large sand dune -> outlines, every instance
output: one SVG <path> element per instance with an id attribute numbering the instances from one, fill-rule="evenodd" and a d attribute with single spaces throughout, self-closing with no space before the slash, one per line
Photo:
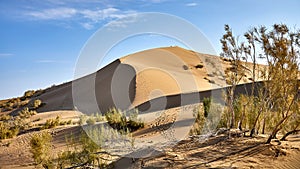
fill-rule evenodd
<path id="1" fill-rule="evenodd" d="M 94 73 L 73 81 L 49 88 L 41 95 L 33 99 L 40 99 L 46 104 L 37 110 L 43 112 L 59 110 L 72 110 L 77 109 L 86 114 L 98 112 L 106 112 L 109 108 L 116 107 L 123 110 L 139 107 L 144 111 L 151 111 L 150 101 L 160 98 L 158 105 L 160 109 L 164 108 L 167 102 L 173 107 L 180 106 L 182 98 L 186 96 L 181 94 L 190 94 L 187 100 L 196 101 L 201 98 L 201 92 L 226 86 L 225 79 L 225 70 L 231 67 L 231 62 L 212 55 L 203 54 L 177 47 L 166 47 L 147 50 L 132 54 L 118 59 Z M 245 76 L 242 82 L 245 83 L 250 82 L 249 76 Z M 221 97 L 219 93 L 214 93 L 216 97 Z M 250 70 L 251 64 L 248 64 Z M 209 96 L 205 93 L 205 97 Z M 165 98 L 163 102 L 161 98 Z M 73 98 L 75 98 L 75 104 Z"/>

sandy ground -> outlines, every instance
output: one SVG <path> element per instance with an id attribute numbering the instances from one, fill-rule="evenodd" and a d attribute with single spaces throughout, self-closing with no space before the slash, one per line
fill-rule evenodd
<path id="1" fill-rule="evenodd" d="M 74 94 L 71 82 L 49 88 L 41 95 L 32 99 L 41 99 L 44 105 L 36 111 L 40 113 L 30 118 L 34 124 L 39 125 L 50 119 L 60 116 L 62 121 L 78 121 L 81 114 L 74 110 L 79 110 L 87 114 L 103 112 L 112 107 L 124 109 L 132 108 L 160 97 L 203 91 L 226 86 L 224 79 L 226 69 L 231 68 L 231 63 L 218 57 L 199 53 L 177 47 L 169 47 L 148 50 L 129 55 L 113 62 L 102 69 L 90 75 L 75 81 L 75 89 L 80 89 Z M 163 153 L 160 157 L 148 158 L 143 161 L 144 168 L 265 168 L 279 167 L 283 168 L 299 166 L 299 135 L 292 136 L 280 145 L 264 145 L 265 137 L 249 138 L 229 138 L 225 136 L 219 136 L 203 140 L 188 138 L 186 132 L 189 128 L 185 125 L 193 119 L 191 114 L 193 107 L 188 105 L 179 108 L 173 107 L 165 111 L 155 111 L 144 113 L 141 117 L 147 123 L 145 128 L 134 133 L 137 148 L 142 146 L 161 145 L 160 149 Z M 32 135 L 38 130 L 19 135 L 15 138 L 1 141 L 0 146 L 0 168 L 34 168 L 29 147 L 29 141 Z M 59 152 L 66 149 L 65 136 L 70 133 L 77 133 L 81 127 L 71 125 L 59 127 L 48 131 L 53 134 L 53 153 Z M 172 148 L 164 144 L 171 140 L 175 142 L 180 139 L 185 139 Z M 78 107 L 74 106 L 72 95 L 77 96 L 82 105 Z M 250 82 L 250 73 L 248 72 L 241 83 Z M 170 127 L 176 118 L 179 123 L 175 128 Z M 169 98 L 170 105 L 179 101 L 173 98 Z M 172 129 L 179 132 L 171 137 L 165 134 L 172 134 Z M 203 65 L 203 68 L 196 68 L 197 65 Z M 156 104 L 165 104 L 159 100 L 160 103 L 152 102 Z M 245 65 L 250 69 L 252 64 Z M 121 158 L 116 164 L 123 162 Z M 135 165 L 130 162 L 130 166 Z M 185 110 L 180 112 L 181 108 Z M 96 103 L 97 107 L 93 107 Z"/>
<path id="2" fill-rule="evenodd" d="M 297 168 L 300 164 L 299 158 L 300 156 L 300 134 L 288 136 L 287 140 L 280 143 L 274 141 L 270 144 L 264 144 L 268 135 L 260 135 L 254 138 L 244 137 L 234 138 L 227 135 L 219 135 L 211 137 L 200 137 L 198 136 L 190 137 L 186 135 L 183 140 L 173 145 L 167 144 L 169 139 L 161 139 L 161 137 L 166 138 L 166 134 L 178 116 L 181 108 L 174 108 L 167 111 L 150 113 L 148 115 L 157 117 L 147 123 L 144 129 L 134 132 L 133 136 L 136 140 L 135 147 L 146 147 L 155 145 L 160 152 L 155 157 L 147 157 L 142 160 L 136 160 L 133 164 L 131 158 L 121 158 L 115 162 L 115 166 L 122 166 L 121 168 L 147 168 L 238 168 Z M 0 146 L 0 164 L 1 168 L 34 168 L 33 160 L 31 157 L 29 142 L 32 135 L 40 131 L 34 131 L 32 132 L 20 135 L 15 138 L 1 141 Z M 61 126 L 54 129 L 46 130 L 53 135 L 52 148 L 53 154 L 60 152 L 67 149 L 66 142 L 66 138 L 71 132 L 75 135 L 83 129 L 79 126 L 70 125 L 72 126 Z M 58 111 L 38 114 L 37 117 L 49 118 L 56 117 L 56 115 L 61 115 L 62 119 L 77 118 L 78 113 L 69 111 L 63 112 Z M 194 106 L 185 106 L 184 110 L 192 109 Z M 180 130 L 180 126 L 178 126 L 175 130 Z M 125 159 L 126 165 L 123 164 Z"/>

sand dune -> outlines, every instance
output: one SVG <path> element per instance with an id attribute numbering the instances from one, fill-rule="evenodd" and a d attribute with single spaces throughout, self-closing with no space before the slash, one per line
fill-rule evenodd
<path id="1" fill-rule="evenodd" d="M 47 89 L 43 94 L 33 99 L 41 99 L 45 105 L 38 109 L 38 112 L 43 112 L 59 110 L 72 110 L 76 109 L 86 114 L 98 112 L 105 112 L 110 108 L 115 107 L 124 110 L 144 105 L 151 100 L 159 98 L 190 93 L 196 93 L 226 86 L 224 78 L 226 69 L 230 68 L 231 64 L 228 60 L 224 60 L 219 57 L 195 52 L 178 47 L 166 47 L 164 48 L 157 48 L 139 52 L 123 57 L 115 61 L 94 73 L 79 79 Z M 250 82 L 248 74 L 242 81 L 244 83 Z M 252 65 L 248 64 L 249 68 Z"/>

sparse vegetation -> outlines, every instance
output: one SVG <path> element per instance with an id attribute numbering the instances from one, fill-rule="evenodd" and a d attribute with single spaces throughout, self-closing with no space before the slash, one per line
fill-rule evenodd
<path id="1" fill-rule="evenodd" d="M 48 132 L 40 132 L 42 133 L 37 133 L 32 135 L 30 142 L 31 152 L 36 166 L 41 166 L 45 168 L 54 168 L 54 166 L 53 162 L 51 158 L 51 149 L 52 143 L 51 145 L 52 137 Z"/>
<path id="2" fill-rule="evenodd" d="M 112 109 L 111 109 L 107 112 L 106 112 L 105 116 L 107 120 L 109 125 L 113 128 L 118 130 L 122 130 L 124 131 L 128 130 L 133 131 L 144 127 L 144 123 L 137 119 L 138 111 L 136 110 L 132 110 L 128 112 L 124 113 L 114 108 Z M 129 119 L 127 119 L 126 114 L 129 114 Z"/>
<path id="3" fill-rule="evenodd" d="M 211 98 L 204 98 L 203 101 L 204 115 L 205 119 L 207 117 L 210 110 L 210 106 L 212 101 Z"/>
<path id="4" fill-rule="evenodd" d="M 46 122 L 41 129 L 48 129 L 53 128 L 60 125 L 60 117 L 58 116 L 54 119 L 50 119 L 46 120 Z"/>
<path id="5" fill-rule="evenodd" d="M 36 99 L 35 101 L 34 99 L 33 106 L 32 104 L 33 109 L 37 109 L 38 108 L 42 105 L 42 101 L 40 99 Z"/>
<path id="6" fill-rule="evenodd" d="M 223 53 L 222 55 L 231 60 L 231 66 L 227 71 L 228 76 L 226 80 L 232 87 L 227 92 L 228 115 L 224 116 L 228 119 L 227 127 L 231 128 L 235 127 L 238 122 L 239 129 L 246 128 L 251 128 L 250 137 L 261 129 L 262 134 L 269 131 L 270 135 L 266 143 L 270 143 L 271 139 L 275 138 L 278 132 L 288 133 L 297 130 L 299 126 L 299 121 L 295 120 L 299 117 L 299 73 L 300 31 L 291 31 L 285 24 L 275 24 L 270 31 L 264 26 L 258 28 L 255 27 L 244 34 L 246 42 L 238 43 L 229 26 L 225 25 L 225 34 L 221 40 Z M 248 97 L 244 97 L 235 98 L 235 87 L 245 75 L 245 66 L 242 66 L 242 60 L 247 60 L 248 57 L 253 61 L 253 66 L 251 71 L 247 70 L 251 75 L 252 87 Z M 258 72 L 256 58 L 264 59 L 269 67 L 259 71 L 260 77 L 257 77 Z M 257 90 L 258 94 L 254 95 L 254 85 L 257 78 L 261 78 L 265 80 L 262 86 Z M 259 53 L 257 48 L 263 49 Z"/>

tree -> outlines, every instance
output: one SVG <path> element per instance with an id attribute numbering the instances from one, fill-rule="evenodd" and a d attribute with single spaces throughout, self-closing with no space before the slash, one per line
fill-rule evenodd
<path id="1" fill-rule="evenodd" d="M 226 100 L 227 106 L 228 104 L 229 121 L 228 123 L 230 128 L 234 128 L 235 126 L 234 102 L 235 98 L 235 91 L 236 87 L 240 82 L 244 76 L 245 71 L 245 67 L 243 66 L 242 65 L 242 59 L 245 59 L 243 55 L 243 51 L 244 45 L 243 43 L 239 44 L 238 39 L 234 37 L 231 28 L 227 25 L 225 25 L 225 33 L 220 41 L 222 45 L 222 51 L 221 56 L 222 56 L 231 60 L 231 64 L 232 66 L 231 70 L 227 75 L 227 79 L 226 81 L 231 87 L 228 88 Z"/>
<path id="2" fill-rule="evenodd" d="M 228 25 L 224 26 L 226 32 L 221 40 L 222 45 L 223 55 L 232 59 L 234 67 L 233 66 L 232 73 L 233 77 L 229 77 L 229 84 L 232 86 L 229 91 L 228 108 L 231 113 L 231 123 L 230 127 L 233 127 L 232 123 L 234 122 L 233 103 L 235 99 L 234 94 L 235 87 L 240 80 L 239 75 L 243 75 L 247 70 L 243 69 L 238 69 L 240 64 L 241 58 L 251 58 L 253 64 L 252 71 L 252 83 L 251 96 L 254 100 L 253 104 L 245 104 L 245 106 L 252 106 L 253 114 L 256 116 L 251 128 L 251 137 L 254 132 L 263 114 L 263 133 L 266 125 L 271 131 L 267 143 L 270 143 L 271 139 L 275 137 L 278 132 L 285 129 L 289 126 L 290 132 L 297 131 L 299 126 L 299 121 L 295 120 L 300 116 L 296 116 L 299 113 L 297 103 L 299 100 L 299 77 L 300 31 L 291 31 L 285 24 L 275 24 L 269 32 L 266 27 L 255 27 L 243 35 L 247 39 L 246 43 L 237 43 Z M 256 67 L 257 66 L 256 62 L 257 56 L 265 61 L 268 65 L 259 73 L 261 74 L 259 78 L 264 79 L 263 85 L 257 90 L 258 95 L 254 96 L 255 88 L 254 88 L 258 73 Z M 241 128 L 244 116 L 242 115 L 239 121 L 239 128 Z M 257 50 L 259 46 L 262 50 Z"/>

